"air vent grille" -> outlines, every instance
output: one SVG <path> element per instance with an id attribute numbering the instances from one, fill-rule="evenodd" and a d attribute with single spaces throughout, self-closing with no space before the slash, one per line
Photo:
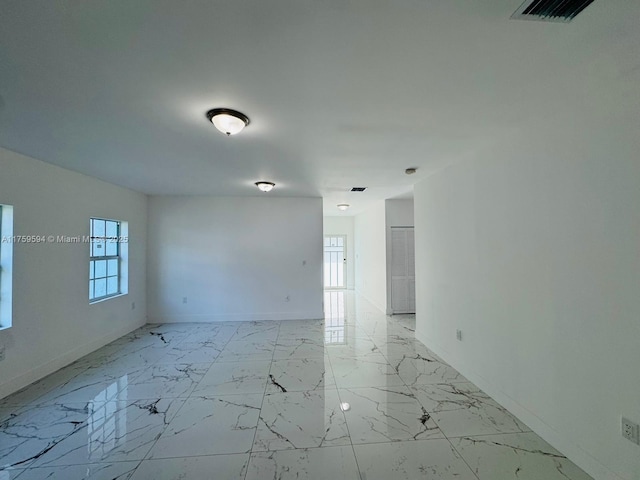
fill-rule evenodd
<path id="1" fill-rule="evenodd" d="M 366 189 L 366 187 L 352 187 L 351 190 L 353 192 L 364 192 Z"/>
<path id="2" fill-rule="evenodd" d="M 526 0 L 510 18 L 519 19 L 558 22 L 568 23 L 595 0 Z"/>

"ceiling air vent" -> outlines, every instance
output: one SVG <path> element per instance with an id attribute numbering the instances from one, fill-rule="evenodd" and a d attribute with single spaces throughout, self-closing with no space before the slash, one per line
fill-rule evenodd
<path id="1" fill-rule="evenodd" d="M 362 192 L 366 190 L 366 187 L 352 187 L 351 190 L 353 192 Z"/>
<path id="2" fill-rule="evenodd" d="M 558 22 L 568 23 L 595 0 L 527 0 L 518 8 L 511 18 L 517 19 Z"/>

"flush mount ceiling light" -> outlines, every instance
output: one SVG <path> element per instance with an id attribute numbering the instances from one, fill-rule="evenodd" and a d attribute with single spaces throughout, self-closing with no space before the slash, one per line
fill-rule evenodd
<path id="1" fill-rule="evenodd" d="M 267 192 L 271 191 L 275 186 L 275 183 L 271 182 L 264 181 L 260 181 L 255 183 L 256 186 L 263 192 Z"/>
<path id="2" fill-rule="evenodd" d="M 337 207 L 339 210 L 344 211 L 348 209 L 350 205 L 348 204 L 338 204 Z"/>
<path id="3" fill-rule="evenodd" d="M 240 133 L 250 122 L 249 118 L 241 112 L 226 108 L 216 108 L 207 112 L 206 116 L 220 132 L 224 133 L 228 136 Z"/>

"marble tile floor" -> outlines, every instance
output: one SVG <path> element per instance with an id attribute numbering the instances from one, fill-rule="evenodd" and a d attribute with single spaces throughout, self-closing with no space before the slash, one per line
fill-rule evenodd
<path id="1" fill-rule="evenodd" d="M 417 479 L 502 480 L 586 480 L 591 478 L 413 337 L 415 320 L 412 316 L 387 317 L 343 292 L 328 292 L 324 303 L 337 302 L 342 308 L 328 308 L 334 315 L 322 321 L 304 321 L 147 325 L 9 397 L 0 400 L 0 480 L 72 479 L 187 479 L 242 479 L 386 480 Z"/>

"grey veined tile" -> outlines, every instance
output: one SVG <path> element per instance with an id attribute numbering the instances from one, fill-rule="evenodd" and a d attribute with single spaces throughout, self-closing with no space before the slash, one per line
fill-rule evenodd
<path id="1" fill-rule="evenodd" d="M 256 340 L 240 340 L 228 342 L 216 360 L 216 363 L 220 363 L 245 361 L 270 361 L 273 356 L 273 352 L 275 348 L 275 340 Z"/>
<path id="2" fill-rule="evenodd" d="M 273 359 L 311 358 L 323 358 L 326 352 L 324 343 L 322 338 L 290 337 L 286 337 L 281 339 L 279 338 L 275 348 Z"/>
<path id="3" fill-rule="evenodd" d="M 74 363 L 55 372 L 0 400 L 0 408 L 12 406 L 27 406 L 39 403 L 39 399 L 53 389 L 58 388 L 70 382 L 89 367 L 84 364 Z"/>
<path id="4" fill-rule="evenodd" d="M 194 396 L 207 396 L 233 394 L 258 393 L 263 395 L 269 372 L 269 362 L 261 361 L 256 362 L 241 362 L 219 363 L 213 364 L 204 376 L 201 381 L 193 392 Z"/>
<path id="5" fill-rule="evenodd" d="M 452 443 L 476 474 L 480 480 L 509 480 L 517 478 L 519 480 L 590 480 L 592 478 L 534 433 L 524 433 L 467 437 L 452 439 Z"/>
<path id="6" fill-rule="evenodd" d="M 63 466 L 59 467 L 51 467 L 33 468 L 26 471 L 20 478 L 24 480 L 43 480 L 47 479 L 51 480 L 60 479 L 107 480 L 128 480 L 139 465 L 139 461 L 121 462 Z M 4 480 L 0 474 L 0 479 Z"/>
<path id="7" fill-rule="evenodd" d="M 275 360 L 271 363 L 271 367 L 266 391 L 270 393 L 286 391 L 286 392 L 297 391 L 323 390 L 326 388 L 335 388 L 335 382 L 328 358 L 304 358 L 302 359 L 291 359 Z"/>
<path id="8" fill-rule="evenodd" d="M 346 445 L 350 444 L 349 436 L 343 413 L 340 408 L 340 403 L 337 391 L 332 390 L 322 391 L 275 393 L 265 395 L 263 402 L 253 447 L 253 451 L 278 450 L 287 449 Z"/>
<path id="9" fill-rule="evenodd" d="M 351 446 L 344 447 L 329 447 L 252 453 L 246 479 L 251 480 L 275 479 L 282 480 L 361 480 Z"/>
<path id="10" fill-rule="evenodd" d="M 440 383 L 445 383 L 468 382 L 468 380 L 452 367 L 445 363 L 439 360 L 435 356 L 411 353 L 411 354 L 393 357 L 389 357 L 389 362 L 398 373 L 398 374 L 407 385 L 414 385 Z"/>
<path id="11" fill-rule="evenodd" d="M 394 368 L 390 365 L 382 354 L 372 354 L 359 357 L 338 357 L 330 356 L 331 364 L 337 386 L 346 388 L 355 387 L 386 386 L 404 385 L 404 383 Z"/>
<path id="12" fill-rule="evenodd" d="M 468 409 L 477 408 L 482 408 L 482 405 L 490 401 L 490 397 L 473 384 L 469 382 L 464 383 L 438 384 L 433 384 L 415 385 L 410 388 L 416 397 L 429 413 L 464 408 Z"/>
<path id="13" fill-rule="evenodd" d="M 428 413 L 405 385 L 394 387 L 380 387 L 345 389 L 339 389 L 339 394 L 341 399 L 351 438 L 353 444 L 373 443 L 397 441 L 407 441 L 434 438 L 443 438 L 442 432 L 438 429 Z"/>
<path id="14" fill-rule="evenodd" d="M 149 460 L 143 461 L 135 472 L 131 480 L 200 480 L 212 478 L 227 480 L 244 480 L 249 459 L 249 454 L 233 454 L 229 455 L 218 455 Z"/>
<path id="15" fill-rule="evenodd" d="M 183 407 L 171 422 L 152 449 L 148 457 L 149 459 L 234 453 L 248 453 L 251 449 L 259 414 L 262 395 L 246 394 L 209 397 L 192 397 L 186 400 Z"/>
<path id="16" fill-rule="evenodd" d="M 445 410 L 438 410 L 431 412 L 431 416 L 448 438 L 455 437 L 507 433 L 527 432 L 531 430 L 496 402 L 488 397 L 476 395 L 472 401 L 468 396 L 468 403 L 463 402 L 456 408 L 449 408 Z"/>
<path id="17" fill-rule="evenodd" d="M 70 404 L 28 408 L 4 421 L 0 430 L 0 468 L 28 466 L 28 467 L 55 466 L 142 460 L 181 405 L 182 400 L 162 400 L 119 401 Z"/>
<path id="18" fill-rule="evenodd" d="M 450 480 L 478 480 L 468 466 L 452 447 L 447 439 L 432 439 L 407 442 L 381 443 L 353 446 L 363 479 L 370 480 L 410 480 L 427 479 Z"/>
<path id="19" fill-rule="evenodd" d="M 168 349 L 165 353 L 157 362 L 169 364 L 174 363 L 213 363 L 222 351 L 226 342 L 220 342 L 208 340 L 201 341 L 184 341 Z"/>

